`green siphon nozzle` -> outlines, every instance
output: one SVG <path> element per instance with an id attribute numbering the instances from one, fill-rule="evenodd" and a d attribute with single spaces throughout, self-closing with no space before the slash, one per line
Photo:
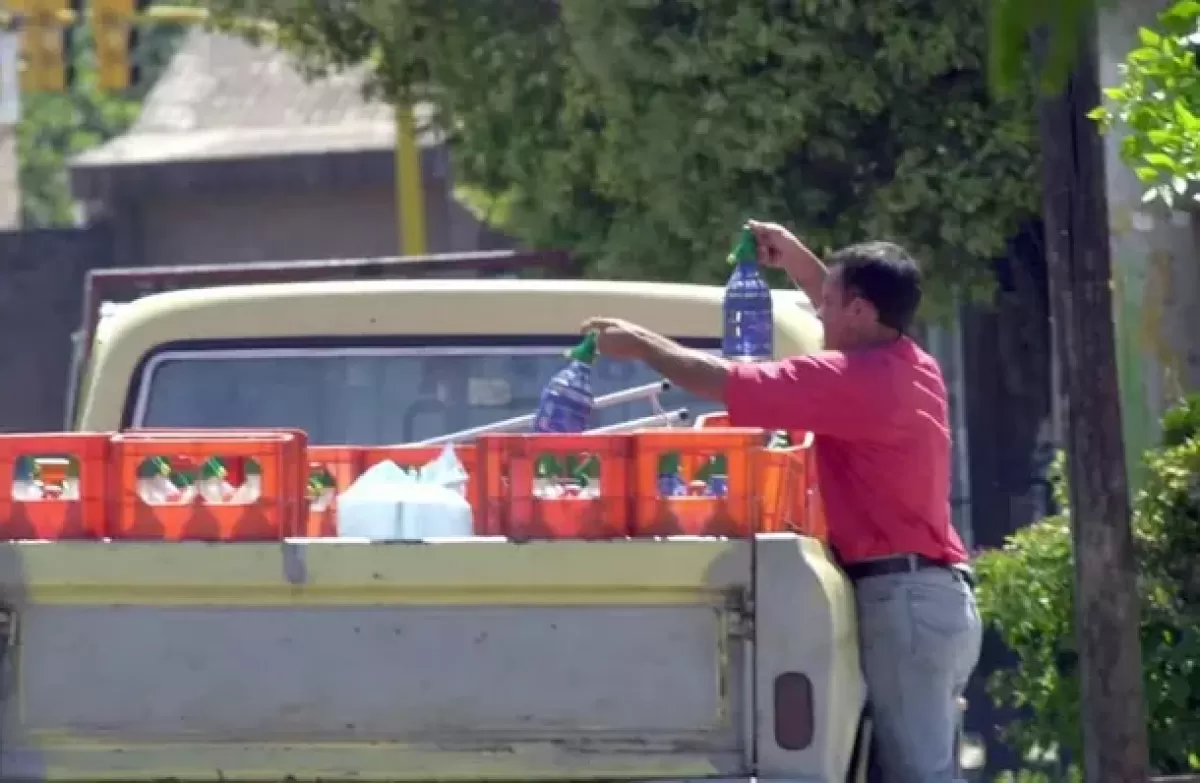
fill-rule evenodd
<path id="1" fill-rule="evenodd" d="M 566 354 L 567 358 L 590 365 L 594 364 L 598 352 L 597 339 L 597 333 L 594 331 L 589 331 L 578 345 Z"/>
<path id="2" fill-rule="evenodd" d="M 541 479 L 562 478 L 564 472 L 562 466 L 553 454 L 543 454 L 536 459 L 534 468 L 535 478 Z"/>
<path id="3" fill-rule="evenodd" d="M 582 486 L 586 486 L 592 481 L 599 477 L 600 465 L 598 457 L 593 454 L 585 457 L 576 467 L 571 474 L 580 482 Z"/>
<path id="4" fill-rule="evenodd" d="M 785 449 L 791 446 L 789 434 L 785 431 L 774 431 L 771 436 L 767 449 Z"/>
<path id="5" fill-rule="evenodd" d="M 758 251 L 756 239 L 748 224 L 741 229 L 737 242 L 727 258 L 727 262 L 731 265 L 738 264 L 758 264 Z"/>
<path id="6" fill-rule="evenodd" d="M 212 457 L 204 462 L 201 469 L 201 478 L 205 480 L 218 479 L 224 479 L 227 474 L 226 469 L 218 458 Z"/>

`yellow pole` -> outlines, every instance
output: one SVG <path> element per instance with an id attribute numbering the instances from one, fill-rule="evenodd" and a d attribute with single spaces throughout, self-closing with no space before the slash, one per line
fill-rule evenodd
<path id="1" fill-rule="evenodd" d="M 396 107 L 396 142 L 395 167 L 397 222 L 399 245 L 402 255 L 423 255 L 427 252 L 426 243 L 426 228 L 420 151 L 416 136 L 416 124 L 412 107 L 407 105 Z"/>

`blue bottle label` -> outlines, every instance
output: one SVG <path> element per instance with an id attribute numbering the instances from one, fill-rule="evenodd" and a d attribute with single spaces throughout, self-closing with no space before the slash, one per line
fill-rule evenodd
<path id="1" fill-rule="evenodd" d="M 722 344 L 723 353 L 730 358 L 744 358 L 767 359 L 773 357 L 773 320 L 771 311 L 731 310 L 726 313 L 726 321 Z"/>
<path id="2" fill-rule="evenodd" d="M 724 302 L 724 313 L 725 321 L 722 346 L 725 357 L 739 359 L 767 359 L 773 357 L 773 316 L 770 288 L 754 264 L 738 264 L 726 287 Z"/>

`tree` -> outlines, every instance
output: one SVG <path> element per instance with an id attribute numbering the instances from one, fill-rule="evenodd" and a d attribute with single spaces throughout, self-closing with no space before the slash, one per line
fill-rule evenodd
<path id="1" fill-rule="evenodd" d="M 1087 113 L 1100 102 L 1094 18 L 1087 14 L 1080 22 L 1075 66 L 1059 91 L 1042 99 L 1039 112 L 1044 163 L 1043 186 L 1051 307 L 1062 387 L 1066 397 L 1066 434 L 1074 551 L 1076 635 L 1080 667 L 1084 773 L 1089 783 L 1129 783 L 1146 778 L 1147 752 L 1128 488 L 1123 442 L 1111 294 L 1112 271 L 1102 140 Z"/>
<path id="2" fill-rule="evenodd" d="M 67 165 L 70 158 L 125 131 L 136 119 L 142 98 L 159 74 L 174 49 L 179 31 L 160 27 L 143 38 L 139 56 L 143 77 L 141 86 L 125 94 L 111 94 L 100 91 L 97 86 L 90 31 L 82 27 L 75 30 L 75 69 L 77 77 L 71 90 L 61 94 L 47 93 L 22 96 L 22 117 L 17 129 L 19 172 L 22 201 L 22 219 L 25 229 L 73 225 L 75 220 L 68 179 Z"/>
<path id="3" fill-rule="evenodd" d="M 1096 108 L 1092 115 L 1107 132 L 1119 124 L 1126 133 L 1121 142 L 1121 157 L 1146 187 L 1145 201 L 1162 200 L 1168 207 L 1181 198 L 1200 201 L 1200 79 L 1196 51 L 1200 43 L 1200 0 L 1176 0 L 1159 18 L 1159 29 L 1140 28 L 1140 45 L 1129 53 L 1121 67 L 1122 82 L 1104 91 L 1112 106 Z"/>
<path id="4" fill-rule="evenodd" d="M 1014 63 L 1032 49 L 1037 58 L 1043 95 L 1038 107 L 1043 155 L 1043 204 L 1056 354 L 1067 402 L 1066 440 L 1071 494 L 1075 589 L 1075 634 L 1079 660 L 1083 768 L 1088 781 L 1132 781 L 1146 778 L 1147 747 L 1134 572 L 1111 300 L 1111 268 L 1102 141 L 1088 117 L 1100 103 L 1094 0 L 1066 0 L 1038 5 L 1036 0 L 1003 0 L 995 7 L 992 23 L 994 85 L 1011 90 Z"/>
<path id="5" fill-rule="evenodd" d="M 924 259 L 939 291 L 986 291 L 991 281 L 987 262 L 1036 210 L 1036 148 L 1029 95 L 995 99 L 986 94 L 984 0 L 804 0 L 614 0 L 602 3 L 557 3 L 550 0 L 362 0 L 348 7 L 315 0 L 209 0 L 218 13 L 263 15 L 279 24 L 278 40 L 314 72 L 366 65 L 376 91 L 389 100 L 430 100 L 453 146 L 456 179 L 508 230 L 530 244 L 568 246 L 585 257 L 597 275 L 704 281 L 724 278 L 723 252 L 741 221 L 751 214 L 788 221 L 818 248 L 876 235 L 899 239 Z"/>

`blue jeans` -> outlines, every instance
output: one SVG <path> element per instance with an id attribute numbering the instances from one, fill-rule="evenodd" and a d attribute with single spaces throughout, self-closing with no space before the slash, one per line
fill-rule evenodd
<path id="1" fill-rule="evenodd" d="M 929 569 L 915 572 L 865 578 L 856 583 L 861 660 L 867 687 L 875 740 L 873 751 L 882 783 L 949 783 L 956 779 L 957 758 L 958 701 L 978 660 L 983 630 L 972 590 L 960 575 L 945 569 Z"/>

